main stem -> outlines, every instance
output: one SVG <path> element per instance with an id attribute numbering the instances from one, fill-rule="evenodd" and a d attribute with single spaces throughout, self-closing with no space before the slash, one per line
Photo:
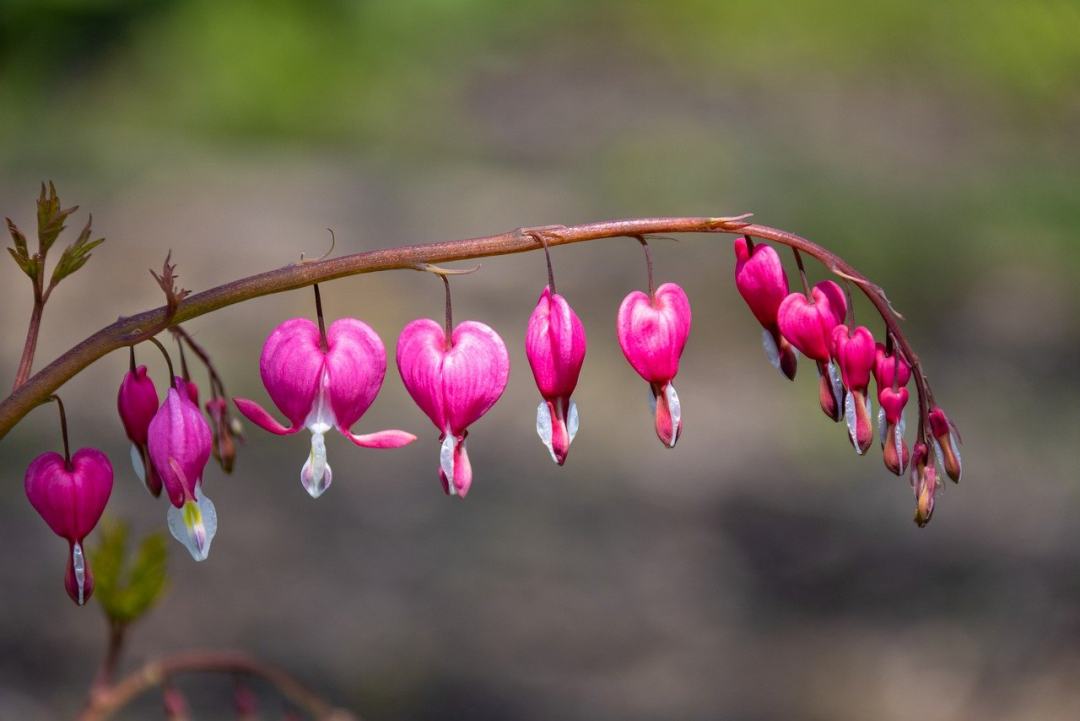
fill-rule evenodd
<path id="1" fill-rule="evenodd" d="M 719 233 L 742 234 L 792 247 L 819 260 L 828 270 L 855 283 L 875 306 L 913 370 L 920 397 L 920 408 L 925 415 L 929 388 L 918 358 L 900 328 L 900 317 L 893 310 L 882 289 L 832 252 L 798 235 L 767 226 L 748 223 L 741 217 L 670 217 L 614 220 L 571 226 L 558 225 L 521 228 L 491 236 L 369 251 L 331 259 L 298 263 L 228 283 L 191 296 L 179 302 L 171 316 L 165 306 L 120 319 L 82 341 L 19 386 L 0 405 L 0 439 L 35 406 L 86 367 L 111 351 L 142 341 L 170 327 L 236 303 L 352 275 L 398 269 L 414 269 L 419 265 L 472 259 L 538 250 L 537 237 L 541 237 L 551 246 L 626 236 L 637 238 L 655 234 L 692 233 Z"/>
<path id="2" fill-rule="evenodd" d="M 29 377 L 37 344 L 44 307 L 44 301 L 35 298 L 23 350 L 17 370 L 13 386 L 13 394 Z"/>

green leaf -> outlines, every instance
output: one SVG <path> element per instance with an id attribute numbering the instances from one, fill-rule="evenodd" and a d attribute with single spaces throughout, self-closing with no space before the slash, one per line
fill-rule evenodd
<path id="1" fill-rule="evenodd" d="M 48 194 L 43 183 L 37 203 L 39 252 L 43 258 L 65 227 L 64 223 L 68 217 L 77 210 L 78 206 L 67 209 L 60 209 L 60 200 L 51 180 L 48 185 Z"/>
<path id="2" fill-rule="evenodd" d="M 136 620 L 146 613 L 160 598 L 167 584 L 167 544 L 163 533 L 154 533 L 143 539 L 133 561 L 129 565 L 126 555 L 129 531 L 126 524 L 118 522 L 102 523 L 98 545 L 91 551 L 90 558 L 95 580 L 95 595 L 110 621 L 125 624 Z"/>
<path id="3" fill-rule="evenodd" d="M 16 225 L 10 218 L 6 218 L 7 228 L 13 240 L 14 246 L 7 249 L 18 265 L 32 280 L 36 278 L 38 266 L 37 257 L 29 254 L 26 238 Z"/>
<path id="4" fill-rule="evenodd" d="M 55 286 L 63 279 L 79 270 L 89 259 L 92 250 L 105 241 L 104 237 L 91 241 L 90 239 L 92 220 L 91 215 L 78 238 L 78 239 L 64 250 L 52 273 L 51 285 Z"/>

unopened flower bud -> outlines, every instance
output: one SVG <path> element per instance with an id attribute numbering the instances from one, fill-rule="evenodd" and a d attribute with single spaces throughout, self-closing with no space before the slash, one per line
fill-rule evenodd
<path id="1" fill-rule="evenodd" d="M 935 466 L 929 456 L 929 450 L 925 443 L 920 441 L 915 444 L 911 459 L 911 482 L 916 501 L 915 522 L 921 527 L 925 526 L 930 520 L 934 511 L 935 499 L 939 485 Z"/>
<path id="2" fill-rule="evenodd" d="M 778 310 L 778 325 L 782 334 L 802 353 L 817 363 L 819 378 L 819 399 L 822 410 L 832 420 L 837 421 L 841 418 L 844 402 L 844 393 L 839 371 L 831 361 L 833 341 L 832 337 L 833 329 L 843 321 L 847 313 L 847 300 L 842 290 L 834 281 L 821 281 L 813 287 L 810 298 L 799 292 L 790 293 L 781 304 Z"/>
<path id="3" fill-rule="evenodd" d="M 960 441 L 955 428 L 942 409 L 936 406 L 929 412 L 929 425 L 936 442 L 938 454 L 947 475 L 955 482 L 959 482 L 962 475 L 962 463 L 959 448 Z"/>
<path id="4" fill-rule="evenodd" d="M 875 362 L 876 350 L 872 334 L 866 327 L 860 326 L 849 332 L 848 326 L 841 324 L 833 329 L 833 355 L 840 370 L 843 383 L 848 392 L 845 397 L 845 416 L 852 444 L 860 455 L 866 452 L 872 444 L 874 435 L 868 387 Z"/>
<path id="5" fill-rule="evenodd" d="M 733 241 L 737 261 L 735 275 L 737 289 L 763 329 L 762 340 L 769 361 L 786 377 L 793 380 L 797 369 L 797 356 L 789 341 L 781 334 L 778 324 L 778 309 L 789 293 L 788 281 L 778 254 L 771 246 L 760 244 L 751 249 L 746 237 L 738 237 Z"/>

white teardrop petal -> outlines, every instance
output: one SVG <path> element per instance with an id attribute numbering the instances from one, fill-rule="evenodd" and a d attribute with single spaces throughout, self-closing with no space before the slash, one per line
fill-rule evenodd
<path id="1" fill-rule="evenodd" d="M 538 405 L 536 417 L 536 428 L 538 435 L 548 450 L 553 460 L 557 463 L 557 458 L 553 449 L 552 439 L 553 435 L 552 420 L 548 403 L 542 400 Z"/>
<path id="2" fill-rule="evenodd" d="M 572 442 L 576 435 L 579 428 L 579 418 L 577 405 L 572 399 L 570 402 L 567 423 L 569 441 Z"/>
<path id="3" fill-rule="evenodd" d="M 72 552 L 72 558 L 74 574 L 78 591 L 78 598 L 77 602 L 79 606 L 84 605 L 85 601 L 86 569 L 84 553 L 80 543 L 76 542 L 73 547 Z"/>
<path id="4" fill-rule="evenodd" d="M 216 534 L 217 526 L 216 508 L 211 500 L 199 488 L 199 497 L 198 501 L 187 501 L 181 509 L 170 504 L 167 513 L 168 526 L 172 535 L 187 549 L 195 561 L 202 561 L 207 558 L 213 538 Z"/>
<path id="5" fill-rule="evenodd" d="M 653 393 L 651 386 L 648 386 L 648 397 L 650 412 L 651 417 L 655 417 L 656 413 L 657 401 L 655 396 Z"/>
<path id="6" fill-rule="evenodd" d="M 844 400 L 844 415 L 850 438 L 855 450 L 858 455 L 862 455 L 862 451 L 859 445 L 857 437 L 857 417 L 854 394 L 848 393 Z"/>
<path id="7" fill-rule="evenodd" d="M 887 434 L 887 423 L 886 414 L 884 408 L 879 408 L 877 422 L 880 445 L 884 446 Z"/>
<path id="8" fill-rule="evenodd" d="M 335 426 L 336 422 L 329 400 L 329 377 L 324 369 L 314 404 L 305 421 L 305 427 L 315 434 L 322 434 L 327 432 Z"/>
<path id="9" fill-rule="evenodd" d="M 457 495 L 454 483 L 454 457 L 455 437 L 447 430 L 440 449 L 440 468 L 447 481 L 448 490 L 450 495 Z"/>
<path id="10" fill-rule="evenodd" d="M 139 481 L 146 485 L 146 471 L 141 452 L 137 445 L 132 444 L 130 448 L 130 453 L 133 469 Z"/>
<path id="11" fill-rule="evenodd" d="M 896 453 L 900 463 L 903 464 L 904 460 L 903 449 L 903 441 L 906 428 L 906 423 L 902 414 L 894 430 L 894 436 L 893 441 Z"/>
<path id="12" fill-rule="evenodd" d="M 773 334 L 768 329 L 763 329 L 762 334 L 762 344 L 767 358 L 774 368 L 782 372 L 780 354 Z"/>
<path id="13" fill-rule="evenodd" d="M 962 474 L 962 462 L 959 439 L 954 431 L 950 430 L 950 438 L 952 450 Z M 961 480 L 958 476 L 957 483 Z"/>
<path id="14" fill-rule="evenodd" d="M 671 419 L 672 436 L 670 442 L 670 447 L 674 448 L 678 439 L 678 430 L 681 420 L 681 405 L 680 400 L 673 383 L 668 383 L 665 389 L 665 397 Z"/>
<path id="15" fill-rule="evenodd" d="M 300 476 L 302 484 L 312 498 L 318 498 L 328 489 L 332 481 L 332 472 L 327 460 L 325 437 L 322 433 L 314 432 L 311 438 L 311 449 L 308 458 L 302 468 Z"/>
<path id="16" fill-rule="evenodd" d="M 835 363 L 829 360 L 828 367 L 828 374 L 834 398 L 838 404 L 844 399 L 845 391 L 840 373 Z"/>

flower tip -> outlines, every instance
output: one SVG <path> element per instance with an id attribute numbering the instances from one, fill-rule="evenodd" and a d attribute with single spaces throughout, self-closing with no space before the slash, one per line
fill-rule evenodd
<path id="1" fill-rule="evenodd" d="M 195 561 L 200 562 L 207 559 L 217 528 L 217 520 L 216 509 L 213 503 L 200 489 L 198 500 L 186 500 L 181 508 L 170 504 L 167 513 L 168 526 L 171 533 L 189 552 Z"/>

